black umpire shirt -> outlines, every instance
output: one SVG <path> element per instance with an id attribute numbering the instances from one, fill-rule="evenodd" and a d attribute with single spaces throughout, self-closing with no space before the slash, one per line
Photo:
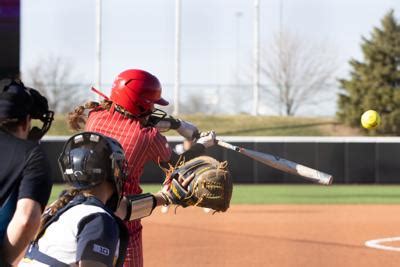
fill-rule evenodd
<path id="1" fill-rule="evenodd" d="M 16 203 L 19 199 L 28 198 L 37 201 L 41 206 L 43 211 L 49 198 L 52 186 L 52 182 L 49 176 L 49 168 L 47 159 L 38 144 L 31 141 L 20 139 L 0 129 L 0 241 L 2 242 L 5 230 L 15 211 Z"/>

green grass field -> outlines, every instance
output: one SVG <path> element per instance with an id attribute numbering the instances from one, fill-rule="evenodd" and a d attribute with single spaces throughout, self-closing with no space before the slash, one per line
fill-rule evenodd
<path id="1" fill-rule="evenodd" d="M 400 204 L 400 185 L 335 185 L 331 186 L 309 185 L 235 185 L 232 200 L 232 204 Z M 160 185 L 146 184 L 142 186 L 145 192 L 155 192 L 160 189 Z M 50 202 L 53 201 L 64 187 L 63 185 L 54 185 Z"/>
<path id="2" fill-rule="evenodd" d="M 340 124 L 333 118 L 292 117 L 278 116 L 264 116 L 236 115 L 220 115 L 216 116 L 194 115 L 183 115 L 179 117 L 195 124 L 199 129 L 206 130 L 214 129 L 218 135 L 231 136 L 327 136 L 350 135 L 363 135 L 356 129 L 352 129 Z M 57 115 L 47 135 L 71 135 L 73 132 L 69 130 L 64 115 Z M 167 135 L 177 135 L 176 131 L 171 131 L 164 133 Z"/>

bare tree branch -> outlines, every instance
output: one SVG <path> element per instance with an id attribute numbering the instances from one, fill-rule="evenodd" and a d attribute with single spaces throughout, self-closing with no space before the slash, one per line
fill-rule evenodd
<path id="1" fill-rule="evenodd" d="M 83 102 L 85 97 L 89 91 L 88 88 L 84 89 L 85 85 L 76 83 L 79 79 L 74 76 L 72 64 L 71 64 L 65 59 L 59 57 L 49 56 L 48 58 L 41 60 L 35 65 L 29 69 L 25 76 L 28 84 L 45 95 L 48 100 L 50 108 L 60 113 L 71 111 L 74 106 Z"/>
<path id="2" fill-rule="evenodd" d="M 279 112 L 289 116 L 294 115 L 301 107 L 315 103 L 314 100 L 323 92 L 329 90 L 334 82 L 334 75 L 337 69 L 337 65 L 333 56 L 322 43 L 311 43 L 294 35 L 284 32 L 274 39 L 270 47 L 266 48 L 262 53 L 261 72 L 262 78 L 266 80 L 270 86 L 264 86 L 263 89 L 268 92 Z"/>

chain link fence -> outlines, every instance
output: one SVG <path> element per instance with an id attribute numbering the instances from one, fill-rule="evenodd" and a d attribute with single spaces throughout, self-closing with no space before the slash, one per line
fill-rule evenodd
<path id="1" fill-rule="evenodd" d="M 231 84 L 182 84 L 180 88 L 180 94 L 179 109 L 181 114 L 199 114 L 212 115 L 225 114 L 229 115 L 246 114 L 251 114 L 253 105 L 253 85 L 249 84 L 243 84 L 239 85 Z M 90 90 L 93 84 L 85 83 L 63 84 L 60 89 L 56 87 L 61 85 L 45 84 L 38 89 L 48 97 L 51 108 L 60 113 L 64 113 L 89 100 L 94 101 L 98 101 L 103 98 Z M 309 103 L 304 104 L 297 115 L 302 116 L 334 116 L 336 109 L 336 98 L 337 90 L 334 88 L 325 92 Z M 262 85 L 259 94 L 259 115 L 285 115 L 283 106 L 276 102 L 265 88 L 272 88 L 267 85 Z M 171 115 L 175 104 L 174 101 L 174 84 L 164 84 L 162 95 L 170 103 L 167 107 L 159 107 Z M 110 95 L 111 84 L 102 84 L 101 88 L 97 88 L 107 96 Z"/>

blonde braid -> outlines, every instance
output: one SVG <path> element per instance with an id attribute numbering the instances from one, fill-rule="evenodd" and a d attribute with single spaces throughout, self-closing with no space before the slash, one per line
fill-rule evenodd
<path id="1" fill-rule="evenodd" d="M 90 110 L 94 109 L 103 110 L 108 110 L 110 109 L 112 105 L 112 101 L 106 100 L 104 100 L 100 102 L 100 103 L 92 101 L 87 102 L 82 106 L 77 106 L 74 110 L 73 112 L 68 113 L 67 121 L 71 129 L 75 131 L 78 131 L 84 128 L 85 122 L 86 124 L 87 115 L 84 114 L 86 109 L 90 109 Z"/>

